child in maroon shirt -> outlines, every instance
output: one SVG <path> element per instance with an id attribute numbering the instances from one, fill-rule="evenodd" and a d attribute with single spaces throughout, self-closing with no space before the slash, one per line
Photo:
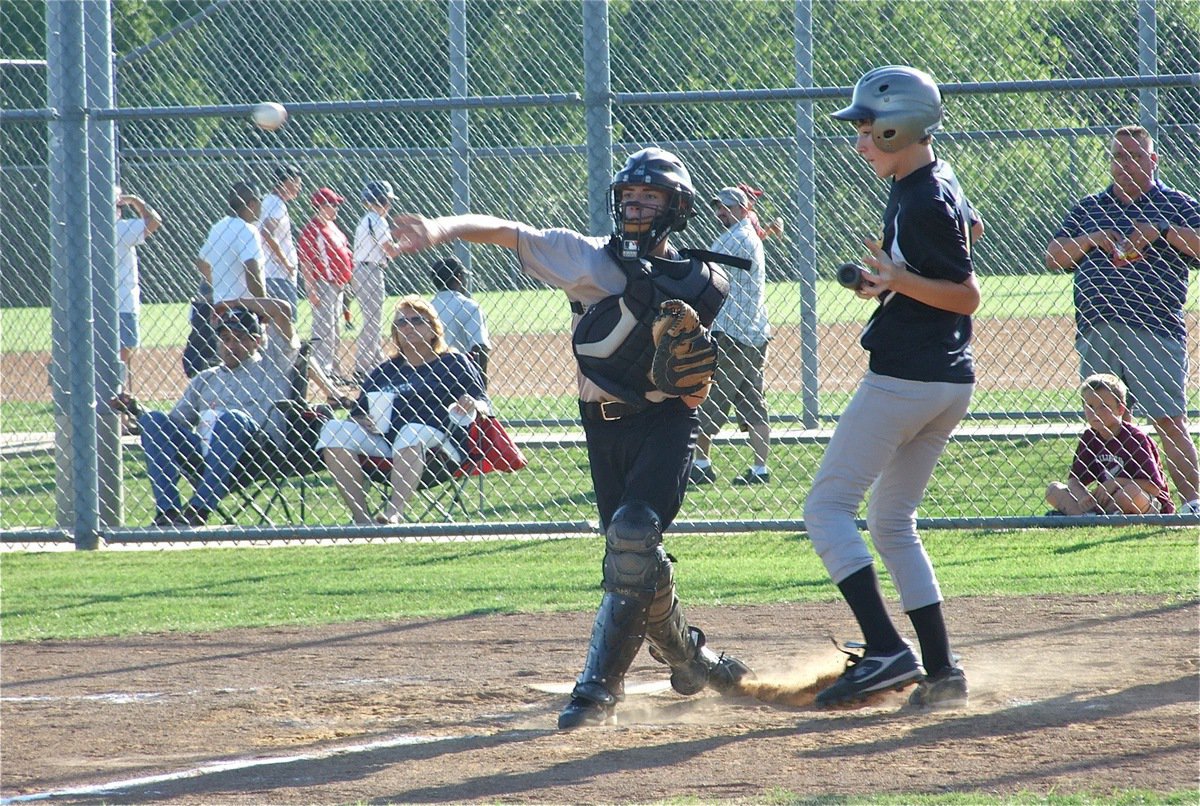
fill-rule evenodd
<path id="1" fill-rule="evenodd" d="M 1171 514 L 1174 508 L 1160 463 L 1156 446 L 1145 432 L 1124 419 L 1127 413 L 1127 388 L 1120 379 L 1111 374 L 1098 374 L 1087 377 L 1081 386 L 1085 418 L 1089 427 L 1081 435 L 1067 483 L 1052 482 L 1047 489 L 1046 500 L 1059 513 L 1067 515 L 1098 514 Z"/>

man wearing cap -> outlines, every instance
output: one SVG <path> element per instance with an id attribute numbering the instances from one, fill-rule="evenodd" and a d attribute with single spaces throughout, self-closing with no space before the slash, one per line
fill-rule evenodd
<path id="1" fill-rule="evenodd" d="M 292 231 L 292 226 L 287 204 L 298 197 L 303 173 L 294 165 L 279 165 L 274 170 L 275 183 L 272 192 L 263 197 L 258 222 L 266 257 L 264 272 L 267 295 L 288 302 L 292 307 L 292 321 L 296 322 L 298 291 L 297 279 L 298 269 L 298 257 Z"/>
<path id="2" fill-rule="evenodd" d="M 720 430 L 732 405 L 742 426 L 748 429 L 754 464 L 744 473 L 732 479 L 735 486 L 769 483 L 770 475 L 766 464 L 769 451 L 769 427 L 765 400 L 763 371 L 770 333 L 765 302 L 765 272 L 764 249 L 751 217 L 752 204 L 744 191 L 736 187 L 722 188 L 711 200 L 714 214 L 725 230 L 712 244 L 712 251 L 744 258 L 752 264 L 748 271 L 736 270 L 730 272 L 730 294 L 711 327 L 721 355 L 709 395 L 699 409 L 701 432 L 698 437 L 693 466 L 689 479 L 694 484 L 711 484 L 717 476 L 709 457 L 712 437 Z"/>
<path id="3" fill-rule="evenodd" d="M 215 305 L 225 301 L 247 298 L 260 298 L 266 296 L 263 274 L 264 257 L 262 243 L 257 224 L 261 204 L 256 189 L 246 182 L 236 182 L 230 188 L 227 199 L 231 214 L 213 224 L 196 260 L 196 266 L 203 279 L 211 288 L 211 302 Z"/>
<path id="4" fill-rule="evenodd" d="M 487 326 L 481 306 L 469 294 L 466 289 L 467 270 L 457 258 L 449 257 L 434 262 L 429 270 L 436 292 L 432 300 L 432 304 L 444 326 L 444 336 L 450 346 L 472 357 L 480 370 L 486 389 L 488 360 L 491 347 Z"/>
<path id="5" fill-rule="evenodd" d="M 356 227 L 353 250 L 354 268 L 352 279 L 353 294 L 358 301 L 363 321 L 357 342 L 355 360 L 355 379 L 362 380 L 384 360 L 381 345 L 382 312 L 385 296 L 385 269 L 389 260 L 400 253 L 393 241 L 387 215 L 395 196 L 390 182 L 379 180 L 370 180 L 364 185 L 361 196 L 366 211 Z"/>
<path id="6" fill-rule="evenodd" d="M 289 397 L 289 379 L 298 351 L 290 319 L 290 306 L 278 299 L 248 298 L 217 306 L 220 363 L 195 375 L 170 413 L 152 410 L 141 415 L 142 442 L 156 509 L 154 526 L 203 526 L 229 490 L 231 478 L 240 458 L 256 438 L 279 440 L 284 434 L 284 425 L 273 403 Z M 177 485 L 185 467 L 201 466 L 204 471 L 187 506 L 181 510 Z M 267 321 L 266 334 L 262 322 Z"/>
<path id="7" fill-rule="evenodd" d="M 312 347 L 312 360 L 321 371 L 336 381 L 342 378 L 336 359 L 339 345 L 338 318 L 341 312 L 344 288 L 351 280 L 353 269 L 353 258 L 348 239 L 336 223 L 339 207 L 346 199 L 328 187 L 321 187 L 310 197 L 316 212 L 301 232 L 299 240 L 299 258 L 313 315 L 311 335 Z"/>

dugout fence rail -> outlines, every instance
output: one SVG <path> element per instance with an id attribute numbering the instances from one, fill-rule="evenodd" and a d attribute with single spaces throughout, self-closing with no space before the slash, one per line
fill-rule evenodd
<path id="1" fill-rule="evenodd" d="M 654 143 L 681 153 L 705 202 L 720 187 L 745 182 L 763 189 L 759 217 L 784 219 L 784 236 L 767 240 L 768 300 L 774 334 L 766 373 L 772 424 L 771 486 L 728 487 L 750 460 L 744 433 L 729 425 L 714 443 L 720 483 L 692 490 L 676 528 L 714 533 L 803 529 L 802 502 L 832 427 L 866 365 L 856 337 L 870 310 L 832 282 L 832 267 L 859 254 L 861 237 L 875 230 L 887 190 L 860 163 L 843 128 L 826 119 L 864 69 L 881 61 L 910 62 L 930 71 L 941 83 L 949 112 L 936 149 L 955 166 L 988 228 L 976 258 L 985 303 L 976 319 L 980 382 L 973 406 L 936 473 L 921 516 L 923 525 L 981 528 L 1045 525 L 1044 484 L 1064 475 L 1080 428 L 1070 277 L 1044 271 L 1041 251 L 1071 203 L 1107 184 L 1107 141 L 1116 127 L 1140 122 L 1155 136 L 1163 181 L 1195 196 L 1200 188 L 1200 7 L 1182 0 L 1034 4 L 937 2 L 897 8 L 884 2 L 495 2 L 191 3 L 143 9 L 79 0 L 6 4 L 0 44 L 4 97 L 0 111 L 0 152 L 5 182 L 0 219 L 0 541 L 9 544 L 191 542 L 589 534 L 596 529 L 580 429 L 575 421 L 566 300 L 524 277 L 508 252 L 467 245 L 394 260 L 386 276 L 388 297 L 431 293 L 427 262 L 452 253 L 466 264 L 493 334 L 490 397 L 532 462 L 523 472 L 489 476 L 488 495 L 467 522 L 352 528 L 327 474 L 319 476 L 303 522 L 155 530 L 142 450 L 106 402 L 123 390 L 112 204 L 115 184 L 146 199 L 165 219 L 162 230 L 139 247 L 142 340 L 132 363 L 136 397 L 151 408 L 168 409 L 184 386 L 178 357 L 197 280 L 191 263 L 233 180 L 248 180 L 267 193 L 274 166 L 294 163 L 304 170 L 303 192 L 289 206 L 296 231 L 309 217 L 308 193 L 327 185 L 348 198 L 341 227 L 352 236 L 363 182 L 387 178 L 397 189 L 396 207 L 433 215 L 473 211 L 600 234 L 610 231 L 607 184 L 626 153 Z M 248 120 L 255 102 L 283 102 L 291 118 L 279 132 L 259 131 Z M 1188 302 L 1189 411 L 1195 418 L 1196 275 Z M 701 215 L 678 242 L 706 246 L 717 234 L 716 221 Z M 307 336 L 312 314 L 301 300 L 299 329 Z"/>

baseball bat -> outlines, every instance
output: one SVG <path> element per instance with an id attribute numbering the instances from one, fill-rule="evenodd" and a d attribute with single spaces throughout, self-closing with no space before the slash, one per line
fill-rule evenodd
<path id="1" fill-rule="evenodd" d="M 855 263 L 849 262 L 840 265 L 836 271 L 836 278 L 840 285 L 846 288 L 856 291 L 862 287 L 863 283 L 863 267 Z"/>

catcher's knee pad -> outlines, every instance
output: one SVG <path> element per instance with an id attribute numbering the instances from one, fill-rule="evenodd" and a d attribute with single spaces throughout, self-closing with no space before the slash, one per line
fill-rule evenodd
<path id="1" fill-rule="evenodd" d="M 664 566 L 669 567 L 662 545 L 661 519 L 653 509 L 643 502 L 634 502 L 619 507 L 606 531 L 606 551 L 603 563 L 603 581 L 605 590 L 623 593 L 647 603 L 653 598 Z"/>

